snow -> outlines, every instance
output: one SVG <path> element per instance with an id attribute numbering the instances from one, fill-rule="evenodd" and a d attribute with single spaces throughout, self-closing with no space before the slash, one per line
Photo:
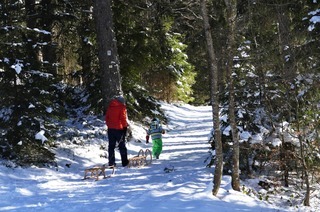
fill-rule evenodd
<path id="1" fill-rule="evenodd" d="M 162 107 L 168 116 L 168 125 L 163 125 L 166 129 L 163 139 L 163 152 L 158 160 L 153 160 L 152 164 L 147 166 L 129 168 L 117 167 L 115 174 L 109 178 L 96 181 L 92 179 L 83 180 L 84 170 L 95 165 L 107 163 L 106 152 L 107 143 L 106 128 L 102 119 L 94 118 L 90 116 L 81 124 L 75 126 L 74 120 L 70 120 L 70 125 L 59 137 L 60 141 L 56 150 L 57 166 L 45 167 L 41 168 L 33 166 L 29 168 L 10 168 L 13 164 L 4 161 L 0 167 L 0 211 L 116 211 L 120 212 L 133 211 L 217 211 L 221 212 L 236 211 L 290 211 L 291 208 L 278 208 L 254 196 L 232 190 L 230 176 L 223 176 L 221 187 L 217 196 L 212 195 L 214 168 L 206 168 L 210 155 L 208 137 L 212 127 L 212 116 L 211 107 L 207 106 L 196 107 L 188 105 L 171 105 L 163 103 Z M 153 145 L 145 143 L 145 131 L 142 126 L 136 123 L 132 123 L 133 138 L 127 144 L 129 157 L 136 156 L 140 149 L 151 149 Z M 68 138 L 66 133 L 76 127 L 79 137 Z M 116 162 L 120 165 L 120 154 L 116 150 Z M 39 139 L 44 140 L 44 132 L 39 132 Z M 251 181 L 252 185 L 257 185 L 257 180 Z M 111 170 L 107 170 L 107 174 L 111 174 Z M 295 208 L 291 211 L 300 211 Z"/>
<path id="2" fill-rule="evenodd" d="M 319 14 L 320 13 L 320 9 L 317 9 L 317 10 L 310 12 L 309 11 L 309 15 L 312 15 L 311 19 L 310 17 L 310 22 L 313 24 L 310 24 L 310 26 L 308 28 L 309 31 L 313 31 L 315 28 L 315 24 L 320 22 L 320 16 L 315 14 Z"/>
<path id="3" fill-rule="evenodd" d="M 47 34 L 51 34 L 51 32 L 45 30 L 41 30 L 37 28 L 33 28 L 33 30 L 39 33 Z"/>
<path id="4" fill-rule="evenodd" d="M 282 143 L 282 141 L 278 138 L 274 138 L 276 139 L 273 139 L 271 143 L 272 143 L 272 145 L 276 147 L 276 146 L 280 146 Z"/>
<path id="5" fill-rule="evenodd" d="M 43 141 L 41 142 L 43 143 L 48 140 L 45 136 L 44 137 L 45 131 L 44 130 L 40 130 L 35 136 L 35 139 Z"/>
<path id="6" fill-rule="evenodd" d="M 21 64 L 18 60 L 17 63 L 11 66 L 12 69 L 16 69 L 15 70 L 17 74 L 21 74 L 20 73 L 22 70 L 23 64 Z"/>
<path id="7" fill-rule="evenodd" d="M 46 112 L 51 113 L 53 112 L 53 108 L 51 107 L 47 107 L 46 110 Z"/>
<path id="8" fill-rule="evenodd" d="M 240 140 L 246 141 L 250 140 L 248 139 L 252 137 L 250 136 L 252 136 L 250 132 L 246 131 L 244 131 L 240 133 Z"/>
<path id="9" fill-rule="evenodd" d="M 258 144 L 262 143 L 263 139 L 262 135 L 260 133 L 258 134 L 252 135 L 250 142 L 252 144 Z"/>

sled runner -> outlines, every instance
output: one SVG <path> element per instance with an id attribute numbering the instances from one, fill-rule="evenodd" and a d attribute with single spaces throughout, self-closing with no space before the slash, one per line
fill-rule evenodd
<path id="1" fill-rule="evenodd" d="M 86 169 L 85 170 L 84 179 L 87 179 L 95 177 L 97 181 L 98 179 L 99 181 L 99 176 L 102 175 L 103 175 L 104 179 L 107 178 L 111 177 L 115 172 L 115 167 L 113 166 L 109 166 L 104 165 L 100 166 L 96 166 Z M 106 169 L 107 169 L 111 170 L 112 174 L 106 177 Z M 91 176 L 87 176 L 88 172 L 90 175 Z"/>
<path id="2" fill-rule="evenodd" d="M 152 163 L 152 152 L 148 149 L 145 150 L 147 151 L 144 151 L 141 149 L 138 154 L 138 155 L 132 158 L 129 158 L 129 162 L 128 167 L 140 167 L 146 165 L 148 165 Z"/>

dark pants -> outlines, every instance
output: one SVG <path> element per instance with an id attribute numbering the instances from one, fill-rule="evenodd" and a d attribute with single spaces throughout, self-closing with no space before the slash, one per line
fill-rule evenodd
<path id="1" fill-rule="evenodd" d="M 109 141 L 108 152 L 109 165 L 115 165 L 115 148 L 117 143 L 118 143 L 118 147 L 120 152 L 122 164 L 122 166 L 127 166 L 128 164 L 127 149 L 125 143 L 125 136 L 126 132 L 125 130 L 109 129 L 108 130 L 108 137 Z"/>

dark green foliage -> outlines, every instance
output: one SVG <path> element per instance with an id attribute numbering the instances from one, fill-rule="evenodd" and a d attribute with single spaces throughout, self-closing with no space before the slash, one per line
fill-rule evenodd
<path id="1" fill-rule="evenodd" d="M 166 119 L 163 113 L 160 108 L 160 104 L 158 104 L 156 99 L 152 97 L 144 90 L 140 89 L 137 86 L 129 91 L 124 93 L 129 93 L 126 96 L 127 101 L 128 115 L 130 119 L 136 121 L 140 122 L 144 124 L 149 124 L 148 122 L 144 123 L 144 119 L 147 117 L 151 118 L 156 117 L 157 117 L 161 120 L 166 121 Z"/>
<path id="2" fill-rule="evenodd" d="M 2 145 L 1 152 L 2 158 L 9 159 L 15 161 L 18 165 L 27 166 L 31 164 L 41 166 L 45 164 L 49 164 L 53 163 L 54 159 L 54 154 L 47 148 L 42 144 L 41 140 L 35 140 L 35 136 L 40 130 L 40 125 L 39 121 L 34 119 L 28 118 L 23 118 L 17 127 L 12 129 L 8 129 L 4 140 L 1 140 L 1 143 L 7 145 Z"/>
<path id="3" fill-rule="evenodd" d="M 173 4 L 168 8 L 168 3 L 160 1 L 150 4 L 144 1 L 133 2 L 129 1 L 116 1 L 114 5 L 115 24 L 119 52 L 121 64 L 121 73 L 123 80 L 123 87 L 127 89 L 133 86 L 138 85 L 145 89 L 153 96 L 159 99 L 170 101 L 174 100 L 189 101 L 193 101 L 192 97 L 192 91 L 190 88 L 194 82 L 193 66 L 188 61 L 188 59 L 184 53 L 186 46 L 183 44 L 184 40 L 183 35 L 178 33 L 174 27 L 175 22 L 174 17 L 175 14 L 171 11 Z"/>
<path id="4" fill-rule="evenodd" d="M 60 101 L 62 96 L 61 90 L 57 86 L 58 79 L 55 74 L 56 68 L 55 54 L 54 53 L 55 49 L 48 23 L 52 23 L 50 19 L 50 14 L 46 14 L 45 19 L 40 17 L 36 19 L 33 27 L 38 23 L 46 24 L 48 31 L 40 30 L 36 28 L 29 28 L 25 26 L 25 14 L 20 12 L 24 9 L 24 4 L 17 3 L 13 4 L 8 3 L 1 5 L 2 12 L 8 15 L 1 22 L 2 27 L 0 28 L 2 41 L 0 44 L 1 48 L 0 69 L 1 67 L 1 85 L 0 100 L 2 106 L 0 120 L 0 126 L 2 133 L 0 137 L 1 147 L 1 157 L 14 160 L 19 164 L 24 164 L 29 162 L 36 163 L 38 158 L 40 163 L 45 162 L 51 162 L 54 158 L 51 152 L 44 147 L 43 143 L 35 138 L 36 134 L 45 129 L 50 121 L 50 117 L 61 116 L 61 109 L 63 106 Z M 29 155 L 26 151 L 33 153 L 34 148 L 39 155 Z M 46 11 L 43 5 L 39 5 L 38 11 Z M 32 9 L 37 9 L 34 4 Z M 29 13 L 32 8 L 28 8 Z"/>

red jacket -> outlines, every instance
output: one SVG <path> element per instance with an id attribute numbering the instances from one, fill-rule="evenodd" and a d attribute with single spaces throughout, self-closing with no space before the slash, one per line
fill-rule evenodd
<path id="1" fill-rule="evenodd" d="M 115 99 L 112 99 L 110 103 L 107 110 L 105 118 L 106 124 L 107 125 L 109 129 L 116 129 L 121 130 L 127 127 L 128 126 L 127 119 L 127 112 L 125 104 L 122 103 Z"/>

